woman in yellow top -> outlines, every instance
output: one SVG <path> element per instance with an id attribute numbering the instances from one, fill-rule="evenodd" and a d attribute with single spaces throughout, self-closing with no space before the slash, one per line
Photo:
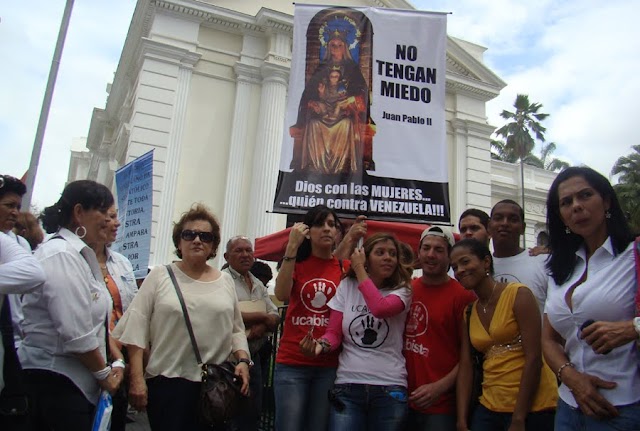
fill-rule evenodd
<path id="1" fill-rule="evenodd" d="M 473 290 L 479 298 L 473 303 L 469 332 L 466 322 L 463 322 L 461 354 L 457 379 L 457 430 L 464 431 L 507 430 L 511 431 L 532 430 L 552 430 L 557 399 L 557 384 L 554 374 L 543 361 L 541 349 L 541 318 L 535 297 L 527 287 L 519 283 L 499 283 L 492 278 L 493 264 L 491 253 L 486 245 L 474 239 L 466 239 L 455 244 L 451 251 L 451 264 L 457 279 L 466 289 Z M 482 390 L 478 406 L 473 413 L 470 425 L 467 420 L 473 375 L 470 340 L 475 349 L 484 355 Z"/>

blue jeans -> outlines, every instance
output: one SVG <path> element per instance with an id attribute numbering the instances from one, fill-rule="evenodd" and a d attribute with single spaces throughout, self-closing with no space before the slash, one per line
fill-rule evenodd
<path id="1" fill-rule="evenodd" d="M 625 406 L 616 406 L 620 416 L 606 420 L 599 420 L 585 416 L 579 409 L 570 406 L 559 398 L 555 423 L 555 431 L 631 431 L 640 430 L 640 402 Z"/>
<path id="2" fill-rule="evenodd" d="M 386 386 L 359 384 L 341 384 L 336 385 L 330 396 L 331 402 L 330 431 L 358 431 L 362 430 L 377 431 L 400 431 L 404 429 L 407 419 L 408 412 L 407 389 L 401 386 Z"/>
<path id="3" fill-rule="evenodd" d="M 409 424 L 407 429 L 413 431 L 456 431 L 456 423 L 457 419 L 455 414 L 426 414 L 410 408 L 409 413 Z"/>
<path id="4" fill-rule="evenodd" d="M 481 404 L 479 404 L 474 412 L 470 429 L 474 431 L 498 431 L 502 430 L 507 431 L 511 423 L 512 413 L 495 412 L 488 409 Z M 528 413 L 525 422 L 525 430 L 540 431 L 554 430 L 554 420 L 555 410 L 546 410 L 544 411 Z"/>
<path id="5" fill-rule="evenodd" d="M 333 386 L 336 374 L 336 368 L 328 368 L 304 366 L 292 366 L 277 363 L 275 367 L 274 388 L 276 407 L 275 419 L 276 425 L 276 431 L 326 431 L 328 422 L 329 410 L 328 392 Z"/>

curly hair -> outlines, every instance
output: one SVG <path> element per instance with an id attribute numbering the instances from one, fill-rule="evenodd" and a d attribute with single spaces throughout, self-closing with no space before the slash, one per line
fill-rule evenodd
<path id="1" fill-rule="evenodd" d="M 8 175 L 0 175 L 0 198 L 9 193 L 15 194 L 21 197 L 27 192 L 26 185 L 16 178 L 12 176 Z"/>
<path id="2" fill-rule="evenodd" d="M 395 245 L 397 260 L 397 265 L 392 275 L 384 280 L 383 285 L 379 288 L 388 289 L 398 289 L 402 287 L 406 287 L 410 288 L 412 270 L 410 265 L 406 263 L 402 257 L 402 249 L 399 241 L 394 234 L 381 232 L 372 235 L 366 239 L 363 246 L 367 261 L 375 245 L 384 241 L 391 241 Z M 351 267 L 347 273 L 347 277 L 357 278 L 354 269 Z"/>
<path id="3" fill-rule="evenodd" d="M 220 225 L 216 218 L 205 205 L 198 203 L 193 205 L 189 211 L 183 213 L 178 221 L 174 224 L 172 236 L 173 242 L 176 249 L 175 254 L 180 258 L 182 258 L 182 254 L 178 247 L 181 239 L 181 234 L 186 223 L 194 221 L 206 221 L 212 226 L 213 244 L 211 255 L 207 257 L 210 259 L 216 256 L 216 252 L 221 240 Z"/>

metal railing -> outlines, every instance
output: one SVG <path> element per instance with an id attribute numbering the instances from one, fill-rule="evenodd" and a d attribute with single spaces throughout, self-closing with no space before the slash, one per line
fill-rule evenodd
<path id="1" fill-rule="evenodd" d="M 272 335 L 268 337 L 268 343 L 272 346 L 268 362 L 267 373 L 263 375 L 263 385 L 262 410 L 259 428 L 262 431 L 271 431 L 275 430 L 275 406 L 274 383 L 274 369 L 276 361 L 276 357 L 283 330 L 284 323 L 286 315 L 287 305 L 278 307 L 278 311 L 280 316 L 280 321 L 276 329 Z"/>

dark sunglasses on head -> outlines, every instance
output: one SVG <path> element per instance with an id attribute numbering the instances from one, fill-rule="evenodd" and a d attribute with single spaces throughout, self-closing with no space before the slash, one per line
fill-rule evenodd
<path id="1" fill-rule="evenodd" d="M 193 241 L 198 236 L 202 242 L 206 243 L 210 243 L 214 241 L 214 236 L 212 232 L 205 232 L 190 230 L 183 230 L 181 233 L 181 239 L 188 241 Z"/>

